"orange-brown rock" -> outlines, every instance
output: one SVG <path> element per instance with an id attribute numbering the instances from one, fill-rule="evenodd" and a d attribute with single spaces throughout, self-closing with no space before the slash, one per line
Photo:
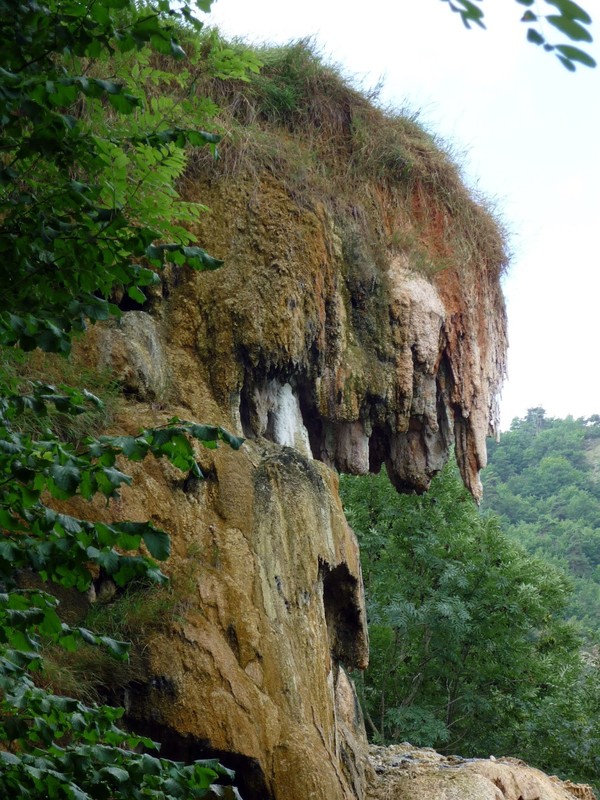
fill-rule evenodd
<path id="1" fill-rule="evenodd" d="M 360 709 L 346 669 L 362 669 L 367 665 L 368 647 L 362 583 L 357 543 L 345 519 L 338 495 L 338 479 L 332 470 L 294 450 L 265 441 L 247 443 L 238 454 L 225 447 L 200 454 L 206 481 L 186 481 L 166 463 L 150 459 L 135 470 L 135 487 L 124 491 L 121 500 L 93 510 L 96 518 L 150 520 L 171 532 L 173 551 L 166 570 L 173 575 L 179 602 L 179 616 L 145 641 L 143 654 L 148 682 L 131 686 L 124 699 L 132 724 L 163 742 L 163 754 L 178 758 L 195 758 L 218 754 L 226 765 L 236 767 L 243 798 L 353 798 L 362 795 L 365 786 L 366 744 Z M 119 423 L 127 431 L 158 417 L 142 404 L 124 412 Z"/>
<path id="2" fill-rule="evenodd" d="M 351 208 L 332 213 L 318 200 L 311 205 L 290 197 L 284 183 L 266 175 L 259 180 L 241 178 L 193 187 L 213 211 L 198 233 L 209 249 L 226 260 L 223 269 L 191 276 L 177 286 L 166 286 L 169 297 L 161 312 L 162 338 L 170 348 L 171 384 L 178 403 L 206 416 L 206 402 L 199 402 L 198 383 L 217 405 L 220 417 L 249 438 L 262 437 L 295 448 L 339 470 L 362 473 L 378 470 L 384 463 L 398 488 L 423 490 L 444 463 L 452 443 L 465 481 L 475 496 L 480 496 L 479 471 L 486 462 L 485 438 L 495 427 L 497 393 L 503 376 L 506 344 L 504 307 L 499 281 L 499 265 L 469 260 L 428 277 L 404 254 L 394 254 L 383 247 L 381 235 L 368 228 L 385 214 L 403 215 L 373 202 L 358 223 Z"/>

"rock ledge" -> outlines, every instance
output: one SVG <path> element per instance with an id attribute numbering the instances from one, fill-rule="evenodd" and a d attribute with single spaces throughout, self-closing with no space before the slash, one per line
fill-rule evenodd
<path id="1" fill-rule="evenodd" d="M 431 749 L 414 747 L 407 743 L 386 747 L 370 746 L 369 759 L 373 773 L 367 789 L 367 800 L 575 800 L 597 800 L 590 786 L 576 784 L 549 776 L 517 759 L 510 758 L 469 759 L 458 756 L 443 756 Z"/>

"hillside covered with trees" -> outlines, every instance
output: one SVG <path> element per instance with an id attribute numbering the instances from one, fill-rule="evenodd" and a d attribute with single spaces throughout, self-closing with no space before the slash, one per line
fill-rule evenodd
<path id="1" fill-rule="evenodd" d="M 407 740 L 445 752 L 477 757 L 511 754 L 544 769 L 594 784 L 600 773 L 600 682 L 596 659 L 584 645 L 577 625 L 566 619 L 573 602 L 568 579 L 556 565 L 529 553 L 502 530 L 503 518 L 491 513 L 480 513 L 461 483 L 455 466 L 448 465 L 425 495 L 398 495 L 385 475 L 341 478 L 341 492 L 348 518 L 359 538 L 368 609 L 371 658 L 367 671 L 356 677 L 371 739 L 382 744 Z"/>
<path id="2" fill-rule="evenodd" d="M 514 540 L 520 542 L 530 554 L 540 556 L 560 568 L 569 576 L 573 589 L 566 608 L 566 615 L 580 623 L 590 639 L 597 639 L 600 627 L 600 416 L 576 419 L 569 417 L 562 419 L 547 417 L 542 408 L 533 408 L 522 418 L 515 419 L 509 431 L 503 434 L 499 442 L 488 442 L 489 464 L 482 476 L 484 485 L 483 510 L 499 515 L 501 528 Z"/>

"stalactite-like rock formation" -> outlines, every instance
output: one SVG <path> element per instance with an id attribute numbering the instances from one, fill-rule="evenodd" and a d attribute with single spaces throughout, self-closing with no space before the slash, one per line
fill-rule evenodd
<path id="1" fill-rule="evenodd" d="M 373 206 L 359 225 L 350 213 L 336 222 L 321 203 L 308 208 L 290 199 L 283 185 L 267 177 L 263 182 L 224 183 L 201 192 L 213 209 L 211 222 L 202 229 L 202 239 L 225 258 L 227 266 L 214 274 L 198 276 L 176 293 L 168 323 L 181 328 L 185 318 L 190 326 L 188 339 L 206 364 L 219 407 L 229 409 L 235 426 L 250 438 L 265 437 L 285 446 L 292 446 L 338 470 L 364 474 L 385 465 L 398 488 L 425 490 L 432 475 L 439 471 L 453 442 L 465 482 L 477 497 L 480 491 L 478 472 L 485 463 L 485 440 L 495 419 L 496 394 L 503 375 L 505 350 L 504 309 L 496 265 L 469 262 L 427 278 L 403 255 L 382 251 L 368 223 L 384 210 Z"/>

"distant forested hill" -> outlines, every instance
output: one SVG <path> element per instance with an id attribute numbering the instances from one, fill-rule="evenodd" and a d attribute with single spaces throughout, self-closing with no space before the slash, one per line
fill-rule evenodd
<path id="1" fill-rule="evenodd" d="M 502 435 L 500 442 L 490 441 L 488 445 L 489 467 L 483 472 L 484 496 L 482 508 L 500 515 L 503 529 L 531 553 L 539 555 L 564 569 L 573 581 L 573 594 L 567 610 L 568 615 L 581 623 L 588 637 L 595 638 L 600 635 L 600 415 L 576 419 L 569 417 L 562 419 L 547 417 L 543 408 L 532 408 L 524 418 L 513 420 L 510 431 Z"/>

